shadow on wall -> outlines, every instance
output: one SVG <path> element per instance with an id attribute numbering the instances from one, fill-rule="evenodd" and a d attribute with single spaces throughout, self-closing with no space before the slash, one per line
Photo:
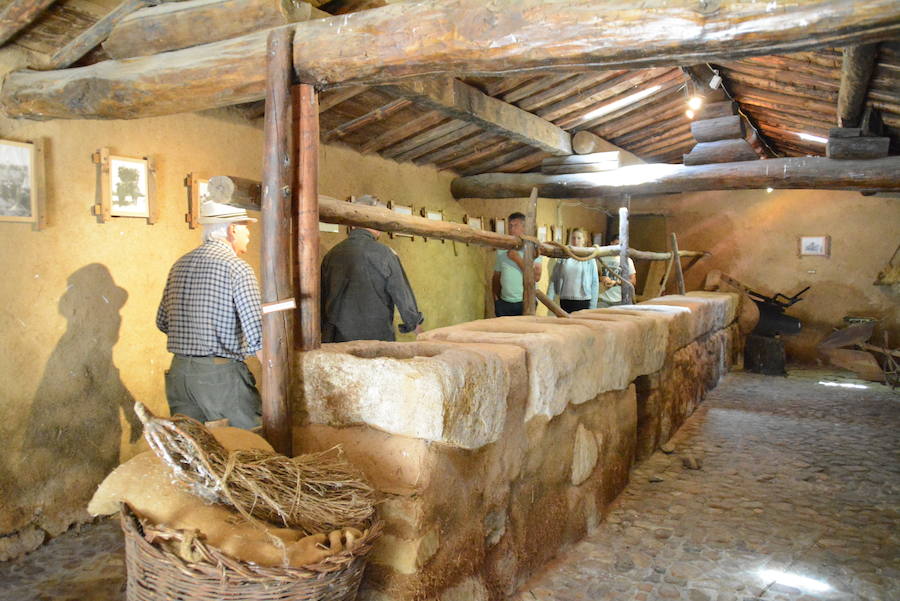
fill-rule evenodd
<path id="1" fill-rule="evenodd" d="M 21 446 L 18 467 L 19 509 L 31 515 L 25 516 L 52 535 L 58 534 L 82 516 L 88 500 L 104 477 L 118 465 L 121 439 L 120 409 L 131 426 L 130 438 L 133 443 L 141 436 L 141 425 L 133 410 L 134 399 L 123 383 L 112 359 L 112 350 L 118 340 L 121 321 L 119 312 L 129 296 L 127 291 L 117 286 L 105 265 L 93 263 L 76 270 L 67 280 L 67 287 L 59 302 L 59 311 L 68 320 L 67 329 L 50 356 L 33 402 Z"/>

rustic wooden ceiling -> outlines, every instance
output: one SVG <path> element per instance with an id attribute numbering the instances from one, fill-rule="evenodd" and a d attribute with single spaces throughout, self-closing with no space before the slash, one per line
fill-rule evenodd
<path id="1" fill-rule="evenodd" d="M 681 68 L 655 68 L 638 70 L 564 73 L 464 79 L 474 94 L 483 94 L 504 102 L 513 117 L 525 112 L 572 134 L 585 129 L 648 162 L 680 163 L 693 146 L 686 103 L 689 93 L 699 88 Z M 467 175 L 491 172 L 518 172 L 536 170 L 550 151 L 476 119 L 468 119 L 390 88 L 351 87 L 326 91 L 320 95 L 322 137 L 324 142 L 342 143 L 365 153 L 374 152 L 391 159 L 429 165 Z M 801 137 L 800 133 L 827 139 L 829 129 L 837 125 L 837 100 L 841 76 L 841 49 L 825 49 L 821 51 L 753 58 L 720 64 L 700 65 L 693 69 L 719 72 L 726 87 L 773 156 L 824 156 L 825 144 Z M 39 55 L 49 55 L 66 44 L 118 4 L 115 0 L 63 0 L 55 4 L 10 42 Z M 879 43 L 875 69 L 868 88 L 866 104 L 880 111 L 895 155 L 900 147 L 900 42 Z M 311 3 L 333 13 L 351 12 L 383 5 L 392 0 L 336 0 Z M 249 119 L 260 119 L 261 103 L 239 107 Z M 94 62 L 105 58 L 99 50 L 82 62 Z"/>

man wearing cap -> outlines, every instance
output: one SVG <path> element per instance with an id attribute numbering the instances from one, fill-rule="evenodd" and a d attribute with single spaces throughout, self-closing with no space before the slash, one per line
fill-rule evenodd
<path id="1" fill-rule="evenodd" d="M 381 231 L 367 228 L 353 228 L 347 239 L 335 246 L 325 255 L 321 267 L 321 325 L 323 342 L 342 342 L 356 340 L 395 340 L 393 322 L 395 305 L 403 322 L 399 326 L 401 333 L 420 332 L 424 316 L 418 310 L 415 297 L 399 259 L 393 250 L 377 241 Z M 367 195 L 354 200 L 359 204 L 387 208 L 373 196 Z"/>
<path id="2" fill-rule="evenodd" d="M 203 202 L 199 222 L 203 227 L 203 244 L 180 258 L 170 270 L 156 319 L 157 328 L 168 335 L 167 349 L 174 354 L 170 369 L 166 373 L 166 393 L 171 414 L 181 413 L 204 422 L 227 418 L 232 426 L 249 429 L 260 424 L 260 396 L 253 376 L 244 362 L 244 357 L 258 353 L 261 348 L 261 297 L 254 271 L 240 256 L 246 252 L 250 237 L 247 224 L 257 220 L 248 216 L 246 210 L 215 202 Z"/>

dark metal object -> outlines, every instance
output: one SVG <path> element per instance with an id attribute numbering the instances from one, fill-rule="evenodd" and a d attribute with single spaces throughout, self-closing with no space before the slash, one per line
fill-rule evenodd
<path id="1" fill-rule="evenodd" d="M 744 366 L 746 370 L 767 375 L 786 375 L 785 365 L 787 360 L 783 342 L 780 338 L 758 335 L 751 333 L 746 340 L 744 352 Z"/>
<path id="2" fill-rule="evenodd" d="M 747 292 L 760 310 L 760 319 L 752 334 L 760 336 L 773 337 L 779 335 L 786 335 L 799 333 L 802 325 L 799 319 L 785 314 L 785 310 L 801 300 L 801 296 L 811 287 L 808 286 L 791 297 L 778 293 L 771 297 L 762 294 L 751 290 Z"/>

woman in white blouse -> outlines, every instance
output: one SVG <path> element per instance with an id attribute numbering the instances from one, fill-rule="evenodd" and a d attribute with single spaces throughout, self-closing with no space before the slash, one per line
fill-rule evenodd
<path id="1" fill-rule="evenodd" d="M 571 258 L 558 259 L 551 274 L 548 295 L 552 300 L 558 297 L 561 308 L 570 313 L 575 311 L 597 307 L 599 291 L 599 280 L 597 264 L 596 260 L 581 261 Z M 588 237 L 583 229 L 575 229 L 570 236 L 570 246 L 586 247 Z"/>

